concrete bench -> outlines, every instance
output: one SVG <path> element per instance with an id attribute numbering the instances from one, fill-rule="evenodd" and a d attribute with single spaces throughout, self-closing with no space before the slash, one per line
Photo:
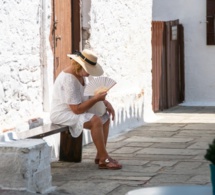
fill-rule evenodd
<path id="1" fill-rule="evenodd" d="M 22 140 L 17 140 L 5 142 L 0 142 L 0 154 L 1 158 L 0 165 L 0 192 L 2 188 L 4 190 L 8 190 L 8 189 L 21 191 L 19 192 L 26 195 L 25 190 L 33 193 L 48 193 L 56 189 L 52 185 L 52 179 L 50 163 L 51 149 L 45 141 L 41 139 L 24 139 Z M 7 192 L 4 193 L 7 194 Z"/>
<path id="2" fill-rule="evenodd" d="M 54 124 L 46 124 L 29 130 L 18 133 L 17 132 L 17 137 L 20 139 L 30 139 L 34 138 L 34 139 L 38 138 L 42 138 L 48 136 L 58 133 L 60 133 L 60 154 L 59 159 L 60 161 L 73 162 L 81 162 L 82 158 L 82 141 L 83 133 L 78 137 L 77 138 L 73 138 L 70 133 L 69 131 L 69 127 L 67 126 L 60 125 Z"/>

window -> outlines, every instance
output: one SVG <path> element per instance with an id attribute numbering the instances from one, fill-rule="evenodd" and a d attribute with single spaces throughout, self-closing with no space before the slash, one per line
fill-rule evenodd
<path id="1" fill-rule="evenodd" d="M 215 0 L 207 0 L 207 13 L 206 11 L 207 15 L 207 45 L 215 45 Z"/>

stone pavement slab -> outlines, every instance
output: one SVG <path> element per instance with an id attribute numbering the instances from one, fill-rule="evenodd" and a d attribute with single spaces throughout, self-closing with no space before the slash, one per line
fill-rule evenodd
<path id="1" fill-rule="evenodd" d="M 98 195 L 124 195 L 129 191 L 141 187 L 184 184 L 205 185 L 211 185 L 210 180 L 209 162 L 204 159 L 204 155 L 208 145 L 215 137 L 215 107 L 192 107 L 179 106 L 157 113 L 156 112 L 157 120 L 152 123 L 147 123 L 130 131 L 113 138 L 109 139 L 107 146 L 111 156 L 122 162 L 123 168 L 117 171 L 109 170 L 99 170 L 97 165 L 93 164 L 96 150 L 93 144 L 89 144 L 83 147 L 83 159 L 81 163 L 75 163 L 55 162 L 51 163 L 53 184 L 56 188 L 55 192 L 48 193 L 55 195 Z M 28 195 L 32 193 L 7 190 L 0 190 L 0 194 L 15 195 Z"/>

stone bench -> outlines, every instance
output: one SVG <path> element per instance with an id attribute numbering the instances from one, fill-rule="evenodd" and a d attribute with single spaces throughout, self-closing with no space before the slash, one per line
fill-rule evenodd
<path id="1" fill-rule="evenodd" d="M 36 139 L 41 138 L 52 135 L 58 133 L 60 133 L 60 154 L 59 159 L 60 161 L 75 162 L 81 162 L 82 158 L 82 141 L 83 133 L 78 137 L 77 138 L 73 138 L 70 133 L 69 131 L 69 127 L 67 126 L 60 125 L 54 124 L 46 124 L 29 130 L 18 133 L 17 132 L 17 137 L 20 139 Z"/>
<path id="2" fill-rule="evenodd" d="M 51 192 L 56 188 L 52 186 L 51 165 L 50 167 L 51 157 L 51 148 L 44 140 L 40 139 L 54 134 L 60 133 L 60 154 L 59 159 L 60 161 L 75 162 L 81 162 L 82 156 L 82 134 L 77 138 L 72 137 L 69 131 L 69 127 L 67 126 L 52 124 L 47 124 L 25 131 L 16 133 L 16 139 L 10 139 L 7 141 L 0 142 L 0 154 L 1 158 L 0 163 L 0 188 L 33 192 L 34 193 L 42 193 L 40 194 Z"/>
<path id="3" fill-rule="evenodd" d="M 0 188 L 7 190 L 7 189 L 14 190 L 23 191 L 23 195 L 25 191 L 36 193 L 41 193 L 41 194 L 53 191 L 56 188 L 52 186 L 52 179 L 50 163 L 51 149 L 44 140 L 40 139 L 25 139 L 23 140 L 19 140 L 7 142 L 0 142 L 0 154 L 1 158 L 0 163 Z"/>

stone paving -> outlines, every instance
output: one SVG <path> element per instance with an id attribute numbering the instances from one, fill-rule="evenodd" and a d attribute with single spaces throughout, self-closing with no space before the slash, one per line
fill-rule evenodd
<path id="1" fill-rule="evenodd" d="M 189 184 L 196 185 L 211 185 L 210 180 L 209 162 L 203 159 L 209 143 L 215 138 L 215 107 L 188 107 L 178 106 L 156 114 L 157 118 L 156 122 L 149 123 L 113 138 L 109 139 L 107 147 L 110 154 L 123 164 L 123 169 L 115 171 L 109 170 L 99 170 L 93 162 L 95 155 L 95 148 L 93 143 L 83 147 L 83 158 L 82 163 L 74 163 L 56 162 L 52 163 L 52 167 L 53 185 L 56 186 L 56 190 L 50 193 L 52 195 L 124 195 L 131 190 L 143 187 L 167 185 L 185 185 Z M 20 191 L 0 190 L 0 195 L 29 195 L 33 193 Z"/>

